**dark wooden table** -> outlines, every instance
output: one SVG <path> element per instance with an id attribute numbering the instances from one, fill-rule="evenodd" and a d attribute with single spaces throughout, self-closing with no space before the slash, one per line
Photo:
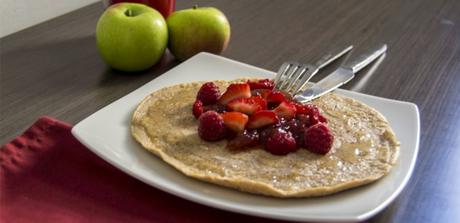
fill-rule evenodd
<path id="1" fill-rule="evenodd" d="M 383 1 L 377 0 L 361 1 L 357 0 L 341 1 L 336 0 L 310 1 L 253 0 L 249 1 L 203 1 L 177 2 L 177 9 L 187 8 L 197 3 L 202 6 L 212 5 L 222 10 L 229 18 L 232 28 L 231 42 L 224 56 L 274 71 L 285 60 L 296 60 L 304 62 L 314 62 L 325 51 L 336 46 L 355 45 L 357 53 L 377 43 L 388 43 L 389 50 L 385 59 L 371 76 L 359 75 L 344 88 L 382 97 L 413 102 L 419 106 L 421 117 L 420 151 L 414 174 L 401 195 L 386 209 L 372 218 L 371 222 L 452 222 L 460 219 L 460 15 L 460 0 Z M 95 4 L 0 39 L 1 53 L 0 103 L 1 119 L 0 143 L 4 144 L 19 134 L 40 116 L 47 115 L 72 123 L 76 123 L 103 107 L 149 81 L 178 64 L 171 56 L 165 56 L 160 64 L 144 72 L 129 74 L 113 71 L 105 65 L 99 56 L 95 46 L 95 25 L 103 9 L 100 4 Z M 324 71 L 317 78 L 324 76 Z"/>

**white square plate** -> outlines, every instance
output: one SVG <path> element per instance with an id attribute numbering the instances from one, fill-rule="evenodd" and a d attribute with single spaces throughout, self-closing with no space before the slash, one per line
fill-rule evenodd
<path id="1" fill-rule="evenodd" d="M 164 87 L 187 82 L 207 80 L 230 80 L 242 77 L 273 77 L 275 73 L 208 53 L 201 53 L 186 61 L 127 95 L 96 112 L 76 125 L 72 130 L 74 136 L 96 154 L 118 168 L 136 178 L 156 188 L 186 199 L 199 203 L 221 209 L 253 215 L 271 218 L 299 221 L 360 221 L 369 218 L 387 206 L 401 191 L 408 181 L 413 170 L 417 155 L 419 140 L 419 113 L 416 105 L 411 103 L 391 100 L 339 89 L 336 92 L 359 100 L 375 108 L 387 118 L 401 143 L 401 150 L 399 159 L 397 164 L 388 175 L 375 183 L 329 196 L 314 198 L 280 199 L 249 194 L 203 182 L 187 177 L 141 147 L 130 135 L 130 122 L 132 113 L 143 98 L 152 92 Z"/>

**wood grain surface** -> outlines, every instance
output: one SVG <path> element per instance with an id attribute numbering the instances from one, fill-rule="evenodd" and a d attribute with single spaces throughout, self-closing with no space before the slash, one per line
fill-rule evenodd
<path id="1" fill-rule="evenodd" d="M 281 63 L 290 60 L 313 63 L 329 49 L 352 44 L 356 47 L 353 56 L 378 43 L 387 43 L 389 47 L 386 57 L 374 72 L 368 69 L 363 71 L 343 88 L 383 97 L 417 103 L 420 110 L 421 122 L 420 151 L 414 173 L 407 186 L 394 202 L 369 221 L 374 222 L 451 222 L 460 219 L 460 41 L 460 0 L 421 0 L 415 1 L 391 0 L 341 1 L 337 0 L 307 1 L 296 0 L 204 1 L 177 1 L 177 9 L 187 8 L 195 4 L 202 6 L 214 6 L 222 10 L 230 20 L 232 31 L 230 44 L 223 56 L 264 68 L 275 71 Z M 99 56 L 95 44 L 95 28 L 97 20 L 103 9 L 101 4 L 95 4 L 0 39 L 0 128 L 0 143 L 4 144 L 19 134 L 40 116 L 47 115 L 75 124 L 96 111 L 137 88 L 178 64 L 170 54 L 166 55 L 160 64 L 144 72 L 124 73 L 112 70 L 105 65 Z M 330 67 L 313 79 L 318 80 L 334 67 Z"/>

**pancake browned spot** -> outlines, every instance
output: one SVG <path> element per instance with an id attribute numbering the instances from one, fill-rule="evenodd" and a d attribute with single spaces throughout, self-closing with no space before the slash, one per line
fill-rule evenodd
<path id="1" fill-rule="evenodd" d="M 333 193 L 372 182 L 379 179 L 388 173 L 397 160 L 399 152 L 399 144 L 389 124 L 381 114 L 372 108 L 356 100 L 333 93 L 328 94 L 312 102 L 320 108 L 328 120 L 328 125 L 334 135 L 334 141 L 332 150 L 324 156 L 311 153 L 305 149 L 300 149 L 296 152 L 283 156 L 275 156 L 261 149 L 254 149 L 243 152 L 233 153 L 226 149 L 227 141 L 207 142 L 200 139 L 197 133 L 197 121 L 192 114 L 192 105 L 202 82 L 195 82 L 172 86 L 158 90 L 145 98 L 139 105 L 135 111 L 132 119 L 131 128 L 132 135 L 144 148 L 158 156 L 187 176 L 251 193 L 280 197 L 298 197 L 319 196 Z M 221 89 L 225 89 L 231 82 L 220 81 L 214 81 Z"/>

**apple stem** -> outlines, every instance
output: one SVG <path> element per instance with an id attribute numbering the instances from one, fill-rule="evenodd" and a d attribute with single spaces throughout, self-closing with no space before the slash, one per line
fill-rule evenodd
<path id="1" fill-rule="evenodd" d="M 198 5 L 197 4 L 193 6 L 193 9 L 197 9 L 198 7 Z"/>

